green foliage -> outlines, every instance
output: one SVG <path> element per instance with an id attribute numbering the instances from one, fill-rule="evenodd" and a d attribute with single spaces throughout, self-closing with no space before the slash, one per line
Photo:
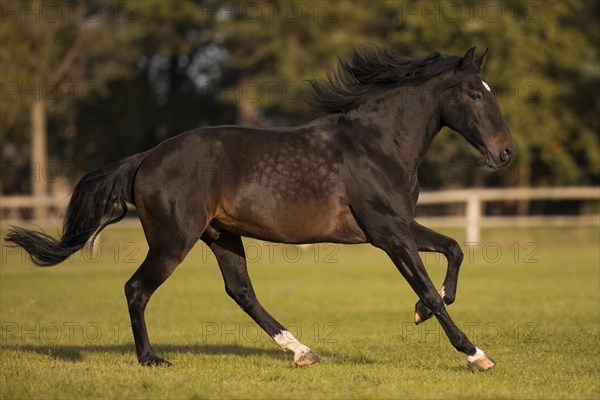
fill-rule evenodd
<path id="1" fill-rule="evenodd" d="M 324 76 L 324 66 L 334 66 L 338 56 L 348 57 L 354 47 L 370 42 L 409 55 L 420 55 L 435 51 L 459 55 L 475 44 L 480 52 L 488 46 L 491 54 L 482 74 L 491 82 L 518 145 L 518 156 L 510 169 L 492 175 L 475 169 L 480 156 L 455 135 L 443 133 L 435 142 L 422 167 L 433 173 L 421 182 L 430 187 L 476 185 L 524 186 L 594 184 L 600 183 L 600 118 L 597 111 L 600 107 L 599 26 L 600 3 L 593 1 L 548 2 L 376 1 L 311 2 L 288 0 L 270 2 L 208 1 L 187 0 L 174 7 L 167 1 L 123 3 L 74 3 L 88 11 L 74 13 L 82 18 L 32 21 L 32 15 L 12 12 L 9 6 L 26 7 L 11 1 L 3 3 L 1 57 L 3 91 L 0 140 L 18 145 L 18 155 L 6 159 L 13 163 L 27 153 L 28 133 L 28 95 L 8 98 L 6 83 L 26 84 L 59 80 L 79 83 L 80 88 L 92 83 L 101 88 L 99 96 L 77 96 L 74 100 L 58 102 L 49 110 L 49 147 L 52 158 L 62 162 L 74 162 L 84 170 L 120 156 L 144 150 L 168 137 L 198 126 L 235 122 L 268 125 L 296 125 L 314 118 L 314 112 L 303 100 L 310 96 L 305 80 Z M 442 173 L 450 164 L 465 172 L 451 180 Z M 25 3 L 28 8 L 35 4 L 49 5 L 57 2 Z M 115 141 L 123 141 L 115 152 Z"/>
<path id="2" fill-rule="evenodd" d="M 321 12 L 315 22 L 315 10 L 300 2 L 278 2 L 271 19 L 252 20 L 244 15 L 226 25 L 226 46 L 231 49 L 233 66 L 240 71 L 242 82 L 253 81 L 263 84 L 269 80 L 282 83 L 299 82 L 314 74 L 322 76 L 320 69 L 323 63 L 334 64 L 336 56 L 347 56 L 353 47 L 371 42 L 407 54 L 423 54 L 435 51 L 462 55 L 467 48 L 476 45 L 482 51 L 486 47 L 491 49 L 489 60 L 483 72 L 493 84 L 505 116 L 518 143 L 519 157 L 510 170 L 496 176 L 475 173 L 463 174 L 458 184 L 491 183 L 510 185 L 563 185 L 598 183 L 600 179 L 600 144 L 598 137 L 600 122 L 597 111 L 600 104 L 600 71 L 598 49 L 600 30 L 596 19 L 600 9 L 598 2 L 485 2 L 377 1 L 359 2 L 319 3 Z M 456 164 L 466 171 L 477 165 L 477 154 L 465 159 L 465 144 L 441 134 L 425 162 L 425 168 L 439 171 L 451 164 Z M 280 112 L 287 114 L 305 111 L 296 104 L 264 96 L 257 104 L 266 108 L 276 106 Z M 291 18 L 285 10 L 302 9 L 302 18 Z M 437 186 L 451 183 L 433 179 L 425 184 Z"/>
<path id="3" fill-rule="evenodd" d="M 101 7 L 87 8 L 82 2 L 65 4 L 39 1 L 7 2 L 2 3 L 2 23 L 1 28 L 2 44 L 1 59 L 2 105 L 0 114 L 3 124 L 0 136 L 2 140 L 23 140 L 28 133 L 18 121 L 23 120 L 32 102 L 44 102 L 57 114 L 66 115 L 73 106 L 75 100 L 86 95 L 85 88 L 101 89 L 106 82 L 126 74 L 130 60 L 120 51 L 125 40 L 122 23 L 107 23 L 107 18 L 98 17 L 103 13 L 109 14 L 116 13 L 119 8 L 118 4 L 107 3 Z"/>

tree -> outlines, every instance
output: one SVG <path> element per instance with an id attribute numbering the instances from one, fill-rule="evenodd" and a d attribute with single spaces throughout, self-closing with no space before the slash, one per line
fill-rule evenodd
<path id="1" fill-rule="evenodd" d="M 148 130 L 157 126 L 152 117 L 167 109 L 194 105 L 185 102 L 181 87 L 195 79 L 180 65 L 183 58 L 192 58 L 211 39 L 205 34 L 211 22 L 195 1 L 180 1 L 175 8 L 169 2 L 96 2 L 92 1 L 60 2 L 36 0 L 28 2 L 2 2 L 1 80 L 2 84 L 1 131 L 3 166 L 13 191 L 29 191 L 38 196 L 47 194 L 46 182 L 39 171 L 46 166 L 46 143 L 50 144 L 52 159 L 76 165 L 76 170 L 68 176 L 74 181 L 85 171 L 146 145 L 152 145 L 165 138 L 148 135 Z M 32 169 L 31 187 L 19 184 L 23 177 L 28 175 Z M 30 153 L 30 168 L 20 164 L 24 153 Z M 166 131 L 167 137 L 180 132 Z M 186 118 L 172 116 L 178 121 Z M 84 128 L 85 135 L 77 134 Z M 179 129 L 182 124 L 172 128 Z"/>
<path id="2" fill-rule="evenodd" d="M 130 66 L 132 74 L 108 82 L 106 95 L 95 101 L 79 101 L 78 110 L 77 129 L 87 134 L 72 145 L 80 148 L 84 163 L 91 168 L 152 147 L 167 138 L 196 127 L 209 124 L 231 122 L 231 118 L 224 120 L 222 115 L 231 114 L 232 110 L 216 103 L 215 99 L 219 91 L 222 72 L 220 68 L 225 52 L 218 44 L 212 33 L 213 13 L 203 8 L 201 3 L 193 1 L 178 1 L 175 8 L 171 2 L 136 2 L 124 31 L 127 52 L 133 61 Z M 212 87 L 208 88 L 200 87 L 205 83 Z"/>
<path id="3" fill-rule="evenodd" d="M 316 19 L 315 6 L 295 1 L 279 1 L 259 9 L 236 7 L 237 1 L 229 4 L 237 12 L 223 24 L 215 26 L 226 36 L 225 46 L 231 53 L 231 64 L 237 72 L 241 89 L 251 86 L 264 87 L 275 82 L 284 87 L 314 76 L 323 76 L 322 66 L 335 64 L 335 56 L 347 56 L 353 47 L 370 42 L 409 55 L 421 55 L 436 51 L 446 54 L 462 54 L 475 44 L 480 51 L 490 47 L 490 57 L 483 72 L 492 82 L 502 109 L 519 146 L 519 156 L 509 169 L 493 174 L 478 168 L 479 155 L 472 149 L 466 158 L 464 142 L 458 136 L 442 133 L 435 142 L 423 165 L 422 181 L 427 186 L 487 184 L 504 185 L 534 185 L 599 183 L 600 163 L 598 133 L 600 126 L 597 110 L 600 103 L 598 51 L 600 36 L 596 19 L 600 9 L 599 3 L 586 1 L 560 2 L 518 2 L 390 1 L 321 3 L 321 12 Z M 281 98 L 262 96 L 250 104 L 241 95 L 239 122 L 255 122 L 260 112 L 275 111 L 287 122 L 310 118 L 310 110 Z M 455 174 L 445 176 L 449 166 Z"/>
<path id="4" fill-rule="evenodd" d="M 48 188 L 43 172 L 47 165 L 47 121 L 49 112 L 66 113 L 73 109 L 76 100 L 91 93 L 102 89 L 107 81 L 125 73 L 120 63 L 114 61 L 114 55 L 122 41 L 120 21 L 113 17 L 118 14 L 118 5 L 107 4 L 89 7 L 88 2 L 60 3 L 35 0 L 27 2 L 3 2 L 2 7 L 2 25 L 1 32 L 3 40 L 1 56 L 2 67 L 1 78 L 3 88 L 2 109 L 0 116 L 4 122 L 2 140 L 14 140 L 23 143 L 24 139 L 17 129 L 25 126 L 22 115 L 28 112 L 31 150 L 31 189 L 34 196 L 46 196 Z M 44 217 L 42 209 L 37 209 L 37 218 Z"/>
<path id="5" fill-rule="evenodd" d="M 44 89 L 62 62 L 72 58 L 60 83 L 79 82 L 79 89 L 91 83 L 101 88 L 101 96 L 75 96 L 74 101 L 45 101 L 43 109 L 48 111 L 48 130 L 67 133 L 49 136 L 54 156 L 65 159 L 80 157 L 80 164 L 97 165 L 135 151 L 146 149 L 167 137 L 198 126 L 221 123 L 294 125 L 315 117 L 314 111 L 303 101 L 310 96 L 305 80 L 324 76 L 324 66 L 335 66 L 337 56 L 348 57 L 354 48 L 369 42 L 413 57 L 435 51 L 461 55 L 470 47 L 490 48 L 490 56 L 483 73 L 497 93 L 498 100 L 518 144 L 518 156 L 510 168 L 492 174 L 478 168 L 479 155 L 456 134 L 441 133 L 423 163 L 421 181 L 427 187 L 478 185 L 568 185 L 600 182 L 599 129 L 600 83 L 598 47 L 600 28 L 596 21 L 600 3 L 592 1 L 550 2 L 361 1 L 313 2 L 286 0 L 269 2 L 209 1 L 180 1 L 175 8 L 168 2 L 96 3 L 81 1 L 74 4 L 85 18 L 50 21 L 49 14 L 37 21 L 29 14 L 8 8 L 44 9 L 57 2 L 3 3 L 2 46 L 2 141 L 21 146 L 30 142 L 26 133 L 34 114 L 30 88 L 37 81 Z M 119 17 L 96 18 L 112 13 Z"/>

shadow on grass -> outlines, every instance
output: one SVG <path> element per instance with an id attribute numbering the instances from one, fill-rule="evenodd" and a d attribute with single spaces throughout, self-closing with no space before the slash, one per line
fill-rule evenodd
<path id="1" fill-rule="evenodd" d="M 0 345 L 0 353 L 7 351 L 28 352 L 43 355 L 58 361 L 76 362 L 84 360 L 83 353 L 107 353 L 130 354 L 134 357 L 135 349 L 133 344 L 122 344 L 118 345 L 55 345 L 51 346 L 45 345 Z M 166 344 L 153 346 L 159 355 L 164 355 L 172 353 L 207 355 L 259 356 L 266 355 L 275 359 L 290 360 L 291 353 L 285 353 L 278 348 L 268 349 L 242 346 L 235 344 L 224 345 L 206 344 L 180 345 L 170 345 Z M 355 357 L 342 356 L 337 355 L 324 355 L 329 359 L 338 364 L 371 364 L 375 362 L 365 356 Z"/>

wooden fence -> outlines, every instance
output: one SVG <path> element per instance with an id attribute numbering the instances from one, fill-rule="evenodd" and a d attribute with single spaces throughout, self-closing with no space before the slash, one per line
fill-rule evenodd
<path id="1" fill-rule="evenodd" d="M 465 237 L 467 242 L 479 242 L 481 226 L 509 226 L 547 224 L 556 225 L 587 224 L 600 225 L 600 218 L 599 214 L 578 216 L 507 216 L 485 217 L 483 203 L 490 202 L 524 200 L 528 201 L 539 200 L 577 200 L 596 201 L 600 200 L 600 187 L 561 187 L 559 188 L 516 188 L 494 189 L 472 189 L 450 190 L 435 192 L 425 192 L 421 193 L 418 204 L 423 205 L 459 203 L 466 205 L 464 214 L 461 218 L 451 217 L 435 218 L 432 223 L 436 225 L 459 226 L 465 226 Z M 424 222 L 429 218 L 421 218 Z"/>
<path id="2" fill-rule="evenodd" d="M 523 200 L 528 201 L 541 200 L 545 201 L 560 200 L 600 201 L 600 187 L 562 187 L 560 188 L 524 188 L 447 190 L 431 192 L 422 192 L 419 199 L 419 205 L 464 204 L 465 214 L 456 216 L 428 217 L 416 218 L 422 223 L 433 226 L 441 226 L 466 227 L 465 237 L 467 242 L 479 242 L 481 228 L 487 226 L 520 226 L 543 225 L 600 225 L 600 217 L 597 213 L 592 215 L 562 216 L 485 216 L 484 211 L 486 202 L 494 202 Z M 4 229 L 10 224 L 18 225 L 23 223 L 23 219 L 20 215 L 20 210 L 24 209 L 45 208 L 48 219 L 33 221 L 38 225 L 58 224 L 63 215 L 68 203 L 69 198 L 19 196 L 0 197 L 0 212 L 3 217 L 0 226 Z M 133 224 L 138 225 L 137 221 Z"/>

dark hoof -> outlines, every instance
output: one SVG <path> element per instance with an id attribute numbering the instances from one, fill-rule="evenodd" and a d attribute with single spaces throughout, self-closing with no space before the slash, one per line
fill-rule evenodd
<path id="1" fill-rule="evenodd" d="M 153 356 L 142 359 L 139 360 L 139 363 L 144 366 L 170 366 L 174 365 L 167 360 L 157 356 Z"/>
<path id="2" fill-rule="evenodd" d="M 293 362 L 298 366 L 307 366 L 317 362 L 320 360 L 320 356 L 315 353 L 311 351 L 308 352 L 303 354 L 296 360 Z"/>
<path id="3" fill-rule="evenodd" d="M 483 371 L 488 370 L 496 366 L 496 362 L 492 359 L 485 355 L 483 355 L 483 356 L 472 362 L 467 362 L 467 365 L 470 370 L 475 372 L 478 371 Z"/>
<path id="4" fill-rule="evenodd" d="M 433 316 L 433 314 L 429 308 L 427 308 L 420 300 L 416 303 L 415 310 L 415 324 L 418 325 L 425 321 L 429 319 Z"/>

